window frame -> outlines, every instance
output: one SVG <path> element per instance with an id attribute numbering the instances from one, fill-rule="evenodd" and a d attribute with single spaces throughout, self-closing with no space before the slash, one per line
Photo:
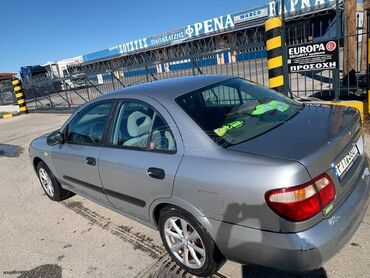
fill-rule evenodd
<path id="1" fill-rule="evenodd" d="M 64 139 L 64 143 L 73 145 L 90 146 L 95 146 L 95 147 L 104 145 L 106 141 L 107 131 L 111 123 L 111 119 L 114 112 L 116 108 L 116 101 L 113 99 L 108 99 L 106 100 L 105 100 L 94 102 L 90 104 L 83 108 L 79 111 L 70 119 L 68 123 L 65 127 L 62 133 Z M 111 103 L 110 111 L 109 112 L 108 117 L 103 130 L 103 134 L 101 143 L 95 143 L 91 144 L 87 143 L 81 143 L 73 142 L 68 140 L 69 130 L 70 124 L 86 110 L 99 105 L 103 104 L 106 103 Z"/>
<path id="2" fill-rule="evenodd" d="M 121 98 L 116 101 L 114 110 L 115 110 L 109 122 L 109 129 L 106 130 L 106 135 L 103 147 L 106 147 L 126 150 L 139 151 L 155 153 L 170 154 L 177 154 L 178 150 L 178 145 L 176 139 L 172 130 L 164 116 L 160 113 L 153 106 L 142 100 L 133 98 Z M 146 149 L 134 146 L 116 145 L 112 144 L 115 129 L 118 119 L 120 110 L 122 106 L 123 106 L 125 102 L 135 102 L 140 103 L 147 106 L 153 110 L 153 116 L 148 138 L 147 143 L 147 147 Z M 149 149 L 149 144 L 152 137 L 153 127 L 154 121 L 157 116 L 161 118 L 169 129 L 172 137 L 174 141 L 175 149 L 173 150 L 153 149 Z"/>

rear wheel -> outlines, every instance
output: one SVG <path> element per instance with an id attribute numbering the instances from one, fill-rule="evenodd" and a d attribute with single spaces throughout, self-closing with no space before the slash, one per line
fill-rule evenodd
<path id="1" fill-rule="evenodd" d="M 221 254 L 214 242 L 212 238 L 202 225 L 189 213 L 179 208 L 173 207 L 165 207 L 161 212 L 159 220 L 159 228 L 162 240 L 168 252 L 172 258 L 181 268 L 194 275 L 203 277 L 212 275 L 224 264 L 225 259 Z"/>
<path id="2" fill-rule="evenodd" d="M 54 201 L 61 201 L 70 197 L 74 194 L 62 188 L 57 180 L 54 175 L 48 167 L 43 161 L 40 161 L 37 165 L 36 169 L 39 180 L 44 191 L 49 198 Z"/>

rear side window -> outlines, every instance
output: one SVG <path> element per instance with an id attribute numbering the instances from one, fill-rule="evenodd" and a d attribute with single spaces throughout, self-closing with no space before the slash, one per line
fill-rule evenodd
<path id="1" fill-rule="evenodd" d="M 93 104 L 83 110 L 78 114 L 75 117 L 69 124 L 67 130 L 67 142 L 77 144 L 98 144 L 102 143 L 105 127 L 110 111 L 112 104 L 111 100 L 106 102 L 99 103 L 97 104 Z"/>
<path id="2" fill-rule="evenodd" d="M 143 149 L 147 149 L 149 137 L 153 119 L 154 113 L 153 109 L 144 104 L 138 102 L 131 101 L 123 103 L 120 108 L 114 131 L 113 140 L 113 145 L 120 145 L 129 147 L 133 147 Z"/>
<path id="3" fill-rule="evenodd" d="M 165 151 L 169 151 L 173 152 L 176 151 L 176 147 L 174 138 L 170 129 L 162 117 L 158 114 L 156 114 L 153 124 L 150 142 L 149 143 L 149 149 Z"/>
<path id="4" fill-rule="evenodd" d="M 260 135 L 283 123 L 295 115 L 303 105 L 291 100 L 265 87 L 239 78 L 233 78 L 181 96 L 176 99 L 177 104 L 215 141 L 223 146 L 235 145 Z"/>
<path id="5" fill-rule="evenodd" d="M 159 113 L 155 111 L 150 106 L 138 101 L 124 101 L 119 109 L 112 136 L 111 144 L 128 148 L 132 148 L 145 150 L 174 152 L 176 149 L 174 138 L 170 129 Z"/>

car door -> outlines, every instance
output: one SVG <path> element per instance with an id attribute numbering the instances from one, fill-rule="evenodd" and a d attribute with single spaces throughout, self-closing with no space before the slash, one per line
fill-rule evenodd
<path id="1" fill-rule="evenodd" d="M 175 175 L 183 154 L 183 148 L 180 135 L 171 117 L 164 107 L 151 98 L 139 97 L 137 99 L 123 100 L 117 107 L 117 112 L 110 133 L 109 145 L 103 147 L 99 160 L 99 168 L 101 180 L 107 197 L 116 209 L 145 221 L 149 219 L 149 206 L 155 199 L 171 197 Z"/>
<path id="2" fill-rule="evenodd" d="M 52 159 L 57 176 L 63 186 L 72 191 L 102 203 L 109 204 L 103 192 L 102 185 L 100 180 L 97 162 L 102 149 L 101 144 L 102 144 L 105 130 L 112 107 L 112 101 L 103 101 L 89 105 L 77 114 L 68 124 L 65 128 L 64 135 L 64 143 L 59 145 L 53 146 L 51 154 Z"/>

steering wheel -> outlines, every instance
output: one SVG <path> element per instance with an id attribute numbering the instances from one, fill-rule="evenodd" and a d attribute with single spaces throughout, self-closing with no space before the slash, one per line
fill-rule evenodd
<path id="1" fill-rule="evenodd" d="M 102 137 L 104 125 L 102 122 L 96 122 L 91 125 L 89 131 L 89 139 L 90 139 L 92 143 L 100 143 L 102 139 Z"/>
<path id="2" fill-rule="evenodd" d="M 72 132 L 69 136 L 69 140 L 73 142 L 83 144 L 88 143 L 85 136 L 82 135 L 78 133 Z"/>

